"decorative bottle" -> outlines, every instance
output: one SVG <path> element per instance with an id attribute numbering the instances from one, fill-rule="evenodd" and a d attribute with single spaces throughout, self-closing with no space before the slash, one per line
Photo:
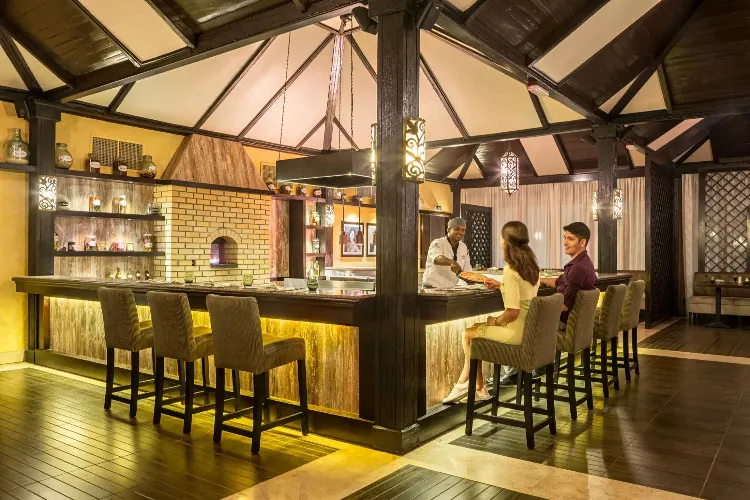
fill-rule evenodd
<path id="1" fill-rule="evenodd" d="M 73 163 L 73 159 L 71 155 L 67 149 L 67 144 L 63 143 L 56 143 L 55 163 L 58 168 L 65 169 L 70 169 Z"/>
<path id="2" fill-rule="evenodd" d="M 9 163 L 24 164 L 29 164 L 29 157 L 30 153 L 29 146 L 21 137 L 21 128 L 14 128 L 12 139 L 5 144 L 5 161 Z"/>
<path id="3" fill-rule="evenodd" d="M 148 155 L 144 155 L 141 162 L 139 166 L 138 173 L 141 178 L 146 178 L 151 179 L 156 178 L 157 168 L 152 159 L 152 156 Z"/>

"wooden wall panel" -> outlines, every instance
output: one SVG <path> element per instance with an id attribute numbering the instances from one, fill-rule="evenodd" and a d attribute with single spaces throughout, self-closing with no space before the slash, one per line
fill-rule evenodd
<path id="1" fill-rule="evenodd" d="M 77 177 L 58 177 L 58 202 L 61 195 L 67 197 L 70 202 L 70 206 L 64 209 L 70 210 L 89 211 L 89 193 L 96 193 L 102 201 L 102 212 L 113 212 L 113 201 L 116 196 L 125 195 L 128 203 L 127 213 L 144 214 L 148 202 L 153 201 L 154 195 L 154 186 L 127 182 L 112 182 L 118 178 L 114 175 L 112 180 L 102 180 Z M 65 207 L 57 207 L 62 209 Z"/>
<path id="2" fill-rule="evenodd" d="M 289 202 L 284 200 L 274 199 L 271 204 L 270 233 L 270 246 L 271 250 L 270 277 L 278 277 L 289 276 L 289 240 L 288 236 L 289 232 Z"/>

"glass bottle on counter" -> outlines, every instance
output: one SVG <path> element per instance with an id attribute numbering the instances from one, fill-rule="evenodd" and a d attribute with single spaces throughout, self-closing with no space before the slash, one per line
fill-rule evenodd
<path id="1" fill-rule="evenodd" d="M 140 270 L 136 270 L 135 277 L 136 280 L 140 281 L 141 279 L 141 274 Z"/>
<path id="2" fill-rule="evenodd" d="M 144 272 L 144 278 L 146 281 L 150 280 L 150 274 L 147 268 Z"/>
<path id="3" fill-rule="evenodd" d="M 67 149 L 67 144 L 63 143 L 56 143 L 55 163 L 58 168 L 65 169 L 70 169 L 72 165 L 73 161 L 72 155 L 70 153 Z"/>
<path id="4" fill-rule="evenodd" d="M 152 156 L 148 155 L 144 155 L 140 164 L 138 171 L 139 177 L 144 178 L 152 179 L 156 177 L 157 168 L 152 159 Z"/>
<path id="5" fill-rule="evenodd" d="M 120 267 L 117 267 L 116 269 L 115 276 L 114 274 L 115 279 L 124 279 L 124 275 L 121 270 Z"/>
<path id="6" fill-rule="evenodd" d="M 14 128 L 12 132 L 12 139 L 6 142 L 4 151 L 5 155 L 5 161 L 9 163 L 24 164 L 28 164 L 30 152 L 29 146 L 21 137 L 21 128 Z"/>
<path id="7" fill-rule="evenodd" d="M 113 175 L 126 176 L 128 175 L 128 164 L 122 156 L 118 156 L 113 163 Z"/>
<path id="8" fill-rule="evenodd" d="M 86 237 L 84 243 L 84 251 L 97 251 L 97 243 L 96 236 L 92 234 L 87 236 Z"/>
<path id="9" fill-rule="evenodd" d="M 92 212 L 101 212 L 101 200 L 98 195 L 94 193 L 90 193 L 89 196 L 89 211 Z"/>
<path id="10" fill-rule="evenodd" d="M 85 170 L 92 173 L 101 173 L 101 164 L 98 159 L 98 156 L 94 153 L 90 153 L 85 160 Z"/>

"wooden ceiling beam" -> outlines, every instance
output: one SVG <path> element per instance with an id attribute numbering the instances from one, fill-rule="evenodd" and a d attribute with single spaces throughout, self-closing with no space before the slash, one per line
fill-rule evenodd
<path id="1" fill-rule="evenodd" d="M 697 142 L 692 146 L 678 159 L 675 162 L 676 165 L 680 165 L 684 163 L 699 149 L 710 139 L 710 133 L 707 133 L 702 139 Z"/>
<path id="2" fill-rule="evenodd" d="M 662 94 L 665 104 L 667 111 L 671 113 L 673 110 L 673 103 L 669 86 L 668 78 L 665 70 L 663 62 L 657 68 L 658 77 Z"/>
<path id="3" fill-rule="evenodd" d="M 0 27 L 0 44 L 17 72 L 32 95 L 38 96 L 42 94 L 42 89 L 33 73 L 29 67 L 9 33 L 2 27 Z"/>
<path id="4" fill-rule="evenodd" d="M 525 149 L 520 139 L 515 141 L 515 146 L 517 150 L 517 155 L 519 159 L 519 168 L 523 161 L 530 166 L 533 176 L 538 177 L 538 174 Z"/>
<path id="5" fill-rule="evenodd" d="M 262 40 L 298 29 L 338 15 L 349 13 L 354 7 L 362 5 L 359 0 L 319 0 L 310 4 L 305 12 L 301 14 L 293 3 L 288 2 L 267 10 L 202 33 L 197 36 L 195 49 L 171 54 L 136 69 L 129 63 L 119 63 L 88 73 L 77 78 L 75 88 L 51 91 L 45 94 L 49 100 L 65 102 L 155 75 L 215 56 Z"/>
<path id="6" fill-rule="evenodd" d="M 539 98 L 535 93 L 529 92 L 529 96 L 531 100 L 539 120 L 543 128 L 549 128 L 549 122 L 544 111 Z"/>
<path id="7" fill-rule="evenodd" d="M 173 0 L 145 0 L 174 33 L 191 49 L 195 48 L 196 36 L 192 29 L 187 26 L 179 15 L 180 7 L 175 5 Z"/>
<path id="8" fill-rule="evenodd" d="M 481 161 L 476 155 L 475 151 L 474 160 L 477 165 L 477 166 L 482 174 L 483 179 L 488 179 L 490 174 L 489 172 Z"/>
<path id="9" fill-rule="evenodd" d="M 360 149 L 349 132 L 346 131 L 338 119 L 338 118 L 334 117 L 334 123 L 345 137 L 355 151 L 359 151 Z"/>
<path id="10" fill-rule="evenodd" d="M 21 45 L 59 78 L 63 81 L 66 86 L 72 87 L 76 80 L 73 74 L 64 68 L 62 64 L 54 55 L 49 53 L 44 46 L 35 42 L 14 24 L 10 22 L 0 15 L 0 25 L 15 41 Z M 131 69 L 132 65 L 128 64 Z"/>
<path id="11" fill-rule="evenodd" d="M 294 4 L 298 9 L 300 12 L 304 12 L 307 8 L 307 4 L 306 0 L 292 0 Z"/>
<path id="12" fill-rule="evenodd" d="M 296 148 L 301 148 L 307 140 L 309 140 L 325 122 L 326 118 L 325 115 L 302 139 L 297 145 Z"/>
<path id="13" fill-rule="evenodd" d="M 660 51 L 649 61 L 630 86 L 621 98 L 610 111 L 608 115 L 611 118 L 618 116 L 630 102 L 662 64 L 669 53 L 678 42 L 684 33 L 691 20 L 695 18 L 697 11 L 704 0 L 696 0 L 688 12 L 685 21 L 673 31 L 667 42 L 662 46 Z M 627 82 L 623 82 L 622 86 L 627 85 Z"/>
<path id="14" fill-rule="evenodd" d="M 456 182 L 459 183 L 463 180 L 471 164 L 475 157 L 477 151 L 480 145 L 476 145 L 473 149 L 470 156 L 466 160 L 462 169 L 458 177 Z"/>
<path id="15" fill-rule="evenodd" d="M 122 103 L 135 84 L 134 81 L 130 83 L 126 84 L 119 90 L 117 94 L 108 107 L 108 113 L 115 113 Z"/>
<path id="16" fill-rule="evenodd" d="M 299 77 L 330 42 L 334 39 L 334 35 L 328 35 L 300 66 L 288 79 L 269 100 L 241 132 L 238 136 L 238 138 L 244 137 L 271 107 L 283 94 L 284 91 Z"/>
<path id="17" fill-rule="evenodd" d="M 142 66 L 142 61 L 123 43 L 94 15 L 78 0 L 69 0 L 74 4 L 84 17 L 97 26 L 117 47 L 128 60 L 137 68 Z"/>
<path id="18" fill-rule="evenodd" d="M 359 45 L 351 34 L 347 34 L 346 37 L 351 47 L 357 55 L 361 61 L 365 68 L 371 76 L 376 83 L 377 81 L 377 74 L 370 63 L 367 59 L 364 53 Z"/>
<path id="19" fill-rule="evenodd" d="M 711 128 L 723 121 L 726 117 L 710 117 L 700 121 L 658 149 L 658 152 L 674 160 L 677 157 L 697 144 L 705 141 L 710 135 Z"/>
<path id="20" fill-rule="evenodd" d="M 195 125 L 194 128 L 201 128 L 209 118 L 246 75 L 263 55 L 276 37 L 271 38 L 263 41 L 261 44 L 240 69 L 204 113 Z"/>
<path id="21" fill-rule="evenodd" d="M 449 116 L 458 130 L 464 138 L 469 137 L 469 133 L 463 123 L 449 99 L 423 55 L 420 53 L 419 57 L 420 61 L 420 66 L 425 76 L 431 85 Z"/>
<path id="22" fill-rule="evenodd" d="M 550 124 L 549 128 L 537 128 L 494 134 L 489 134 L 476 136 L 472 136 L 465 138 L 458 138 L 430 141 L 427 142 L 427 149 L 449 147 L 453 147 L 502 141 L 506 141 L 530 137 L 536 137 L 554 134 L 561 134 L 586 131 L 590 131 L 592 124 L 587 120 L 575 120 L 577 121 L 563 122 Z"/>
<path id="23" fill-rule="evenodd" d="M 553 139 L 562 158 L 566 167 L 568 174 L 574 174 L 574 167 L 571 161 L 562 139 L 559 135 L 552 135 Z"/>
<path id="24" fill-rule="evenodd" d="M 586 173 L 550 175 L 532 177 L 530 176 L 521 176 L 519 179 L 519 185 L 534 185 L 558 183 L 571 182 L 585 182 L 598 180 L 599 177 L 598 172 L 588 172 Z M 480 179 L 475 179 L 465 180 L 455 185 L 455 188 L 466 189 L 493 187 L 498 187 L 498 177 L 491 182 Z M 617 170 L 616 174 L 618 179 L 623 178 L 645 177 L 645 168 L 641 168 L 633 171 L 627 170 Z"/>

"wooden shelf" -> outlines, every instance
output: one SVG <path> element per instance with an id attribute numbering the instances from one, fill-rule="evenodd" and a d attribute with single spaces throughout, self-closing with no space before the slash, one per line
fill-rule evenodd
<path id="1" fill-rule="evenodd" d="M 145 220 L 150 221 L 165 220 L 164 215 L 146 214 L 122 214 L 106 212 L 75 211 L 71 210 L 57 210 L 52 214 L 56 217 L 79 217 L 102 218 L 122 219 L 131 220 Z"/>
<path id="2" fill-rule="evenodd" d="M 63 257 L 139 257 L 150 257 L 165 256 L 165 252 L 155 251 L 127 251 L 123 252 L 117 251 L 55 251 L 53 255 Z"/>
<path id="3" fill-rule="evenodd" d="M 109 174 L 96 173 L 84 171 L 56 168 L 56 176 L 71 177 L 81 177 L 102 180 L 115 181 L 119 182 L 140 183 L 155 185 L 163 184 L 165 183 L 157 179 L 150 179 L 133 176 L 124 176 Z"/>
<path id="4" fill-rule="evenodd" d="M 305 227 L 306 229 L 317 230 L 324 230 L 328 228 L 326 226 L 316 225 L 306 225 Z"/>
<path id="5" fill-rule="evenodd" d="M 324 258 L 327 255 L 324 253 L 306 253 L 306 257 Z"/>
<path id="6" fill-rule="evenodd" d="M 274 199 L 286 200 L 295 201 L 312 201 L 318 203 L 324 203 L 326 202 L 325 198 L 310 197 L 306 196 L 296 195 L 289 195 L 278 193 L 274 193 L 273 196 Z"/>
<path id="7" fill-rule="evenodd" d="M 37 167 L 33 165 L 27 164 L 21 164 L 5 162 L 0 162 L 0 171 L 7 171 L 27 173 L 36 173 Z"/>

